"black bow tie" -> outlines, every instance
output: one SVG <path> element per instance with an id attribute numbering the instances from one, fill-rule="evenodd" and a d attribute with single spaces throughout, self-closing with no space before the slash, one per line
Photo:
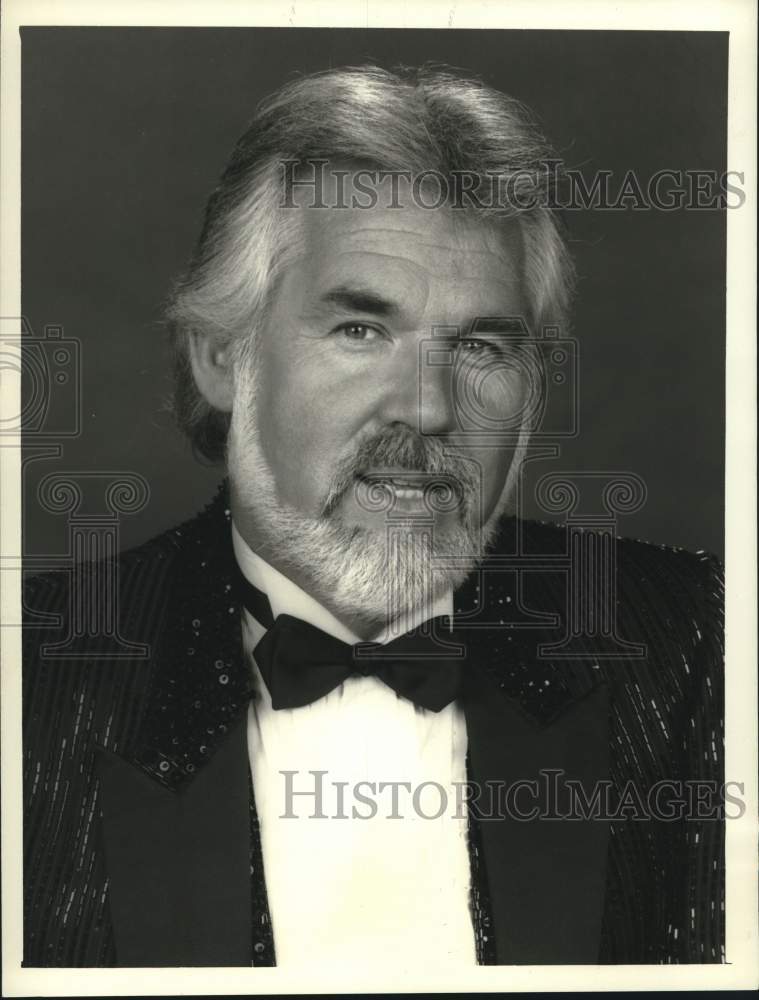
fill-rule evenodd
<path id="1" fill-rule="evenodd" d="M 451 633 L 449 617 L 435 618 L 386 644 L 360 643 L 352 646 L 295 617 L 284 614 L 274 620 L 268 598 L 239 573 L 238 588 L 241 601 L 256 620 L 268 629 L 252 653 L 269 691 L 274 709 L 303 707 L 323 697 L 353 675 L 374 675 L 401 696 L 426 709 L 439 712 L 460 695 L 463 681 L 464 649 Z"/>

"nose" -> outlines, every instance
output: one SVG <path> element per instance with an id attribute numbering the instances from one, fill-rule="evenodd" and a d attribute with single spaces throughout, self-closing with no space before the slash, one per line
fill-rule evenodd
<path id="1" fill-rule="evenodd" d="M 432 349 L 428 342 L 418 340 L 405 351 L 399 352 L 388 378 L 381 408 L 383 423 L 402 423 L 422 434 L 438 436 L 455 431 L 455 412 L 453 396 L 453 365 L 446 362 L 437 348 Z"/>

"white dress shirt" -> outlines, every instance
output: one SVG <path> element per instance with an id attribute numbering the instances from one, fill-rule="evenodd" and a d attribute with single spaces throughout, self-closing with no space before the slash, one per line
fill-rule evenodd
<path id="1" fill-rule="evenodd" d="M 257 695 L 251 702 L 248 719 L 248 745 L 277 965 L 307 969 L 316 965 L 365 970 L 379 963 L 392 963 L 394 971 L 477 963 L 469 904 L 469 863 L 466 810 L 461 804 L 467 744 L 464 714 L 455 702 L 438 714 L 415 706 L 374 677 L 354 676 L 311 706 L 273 711 L 268 691 L 251 655 Z M 239 567 L 250 582 L 268 596 L 274 617 L 287 612 L 350 644 L 362 641 L 326 609 L 250 549 L 233 525 L 233 544 Z M 250 654 L 266 630 L 246 610 L 243 621 L 243 644 Z M 408 630 L 430 617 L 453 613 L 450 592 L 425 615 L 403 622 Z M 411 789 L 390 785 L 380 790 L 379 783 L 410 782 Z M 386 642 L 393 636 L 382 634 L 375 641 Z"/>

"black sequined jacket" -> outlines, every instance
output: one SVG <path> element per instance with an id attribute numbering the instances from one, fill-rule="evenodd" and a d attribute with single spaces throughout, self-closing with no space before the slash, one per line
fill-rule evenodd
<path id="1" fill-rule="evenodd" d="M 599 539 L 585 551 L 583 595 L 593 586 L 603 608 L 588 614 L 567 557 L 570 538 L 562 526 L 507 520 L 494 555 L 456 594 L 456 617 L 467 638 L 468 777 L 490 793 L 471 814 L 472 908 L 479 962 L 497 964 L 723 962 L 723 822 L 709 804 L 709 790 L 722 784 L 722 600 L 719 566 L 713 557 L 626 540 Z M 277 943 L 272 938 L 246 745 L 245 709 L 251 694 L 242 648 L 225 491 L 200 516 L 119 557 L 115 585 L 102 563 L 31 579 L 25 590 L 24 664 L 24 965 L 29 966 L 231 966 L 275 964 Z M 580 788 L 585 810 L 562 819 Z"/>

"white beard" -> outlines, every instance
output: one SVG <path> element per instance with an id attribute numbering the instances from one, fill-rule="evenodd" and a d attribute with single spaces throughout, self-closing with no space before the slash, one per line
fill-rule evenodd
<path id="1" fill-rule="evenodd" d="M 388 521 L 384 531 L 344 524 L 338 504 L 326 504 L 328 513 L 319 517 L 308 516 L 280 499 L 272 471 L 262 450 L 257 427 L 254 378 L 238 375 L 227 449 L 227 462 L 233 498 L 243 519 L 254 527 L 256 551 L 284 574 L 306 582 L 306 589 L 339 617 L 387 624 L 410 612 L 424 610 L 445 593 L 459 586 L 477 565 L 495 532 L 505 505 L 504 497 L 485 525 L 478 524 L 470 497 L 453 527 L 437 530 L 432 520 L 420 527 L 409 520 Z M 256 365 L 249 362 L 238 367 L 249 370 Z"/>

